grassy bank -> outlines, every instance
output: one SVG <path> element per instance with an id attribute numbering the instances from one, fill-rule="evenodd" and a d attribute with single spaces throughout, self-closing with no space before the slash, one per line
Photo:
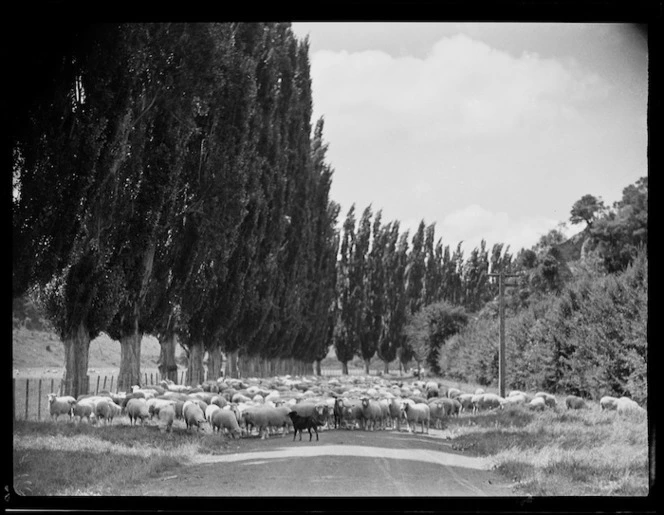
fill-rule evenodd
<path id="1" fill-rule="evenodd" d="M 182 422 L 176 420 L 173 433 L 160 433 L 156 425 L 129 428 L 124 421 L 108 426 L 96 427 L 86 423 L 79 424 L 23 421 L 15 421 L 13 443 L 14 488 L 20 495 L 116 495 L 125 486 L 152 477 L 175 471 L 198 453 L 225 453 L 229 445 L 225 436 L 216 434 L 193 435 L 186 432 Z"/>
<path id="2" fill-rule="evenodd" d="M 515 483 L 516 492 L 532 496 L 609 495 L 642 496 L 648 495 L 648 438 L 647 419 L 645 415 L 622 416 L 614 412 L 602 412 L 594 406 L 588 410 L 568 411 L 563 408 L 537 413 L 516 407 L 505 410 L 450 420 L 447 429 L 455 447 L 475 455 L 489 457 L 496 470 Z"/>

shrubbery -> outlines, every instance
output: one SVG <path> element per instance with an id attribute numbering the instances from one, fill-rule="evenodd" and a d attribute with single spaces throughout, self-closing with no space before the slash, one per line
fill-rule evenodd
<path id="1" fill-rule="evenodd" d="M 578 275 L 564 287 L 558 295 L 542 295 L 521 310 L 508 316 L 506 323 L 506 383 L 509 388 L 539 390 L 575 394 L 597 398 L 603 395 L 628 396 L 642 404 L 647 400 L 647 369 L 648 261 L 646 252 L 641 252 L 622 273 L 608 275 L 590 271 Z M 498 383 L 498 367 L 499 322 L 494 304 L 489 304 L 466 329 L 448 341 L 440 361 L 443 374 L 454 379 L 487 385 Z"/>

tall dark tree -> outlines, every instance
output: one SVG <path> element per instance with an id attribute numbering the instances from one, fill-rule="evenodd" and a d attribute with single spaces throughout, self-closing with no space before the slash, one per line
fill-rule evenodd
<path id="1" fill-rule="evenodd" d="M 355 206 L 351 205 L 344 222 L 340 248 L 340 254 L 337 271 L 337 289 L 338 317 L 334 333 L 334 343 L 337 359 L 342 363 L 342 374 L 348 374 L 348 363 L 359 352 L 359 338 L 356 331 L 359 307 L 358 302 L 358 295 L 355 289 L 354 265 L 353 258 L 355 254 Z"/>
<path id="2" fill-rule="evenodd" d="M 38 285 L 46 312 L 63 341 L 65 348 L 65 392 L 74 396 L 87 391 L 88 352 L 90 340 L 104 330 L 116 313 L 123 293 L 124 270 L 112 260 L 122 249 L 124 225 L 132 191 L 123 187 L 135 180 L 130 167 L 125 166 L 131 155 L 131 139 L 135 124 L 143 111 L 140 101 L 142 90 L 139 74 L 127 72 L 126 63 L 132 59 L 134 26 L 110 24 L 83 28 L 75 32 L 61 55 L 48 55 L 51 85 L 27 110 L 13 149 L 13 172 L 14 194 L 13 212 L 14 256 L 14 293 L 19 293 L 31 284 Z"/>

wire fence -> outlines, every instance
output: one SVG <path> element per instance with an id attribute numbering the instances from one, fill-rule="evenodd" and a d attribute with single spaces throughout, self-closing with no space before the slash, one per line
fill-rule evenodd
<path id="1" fill-rule="evenodd" d="M 13 378 L 13 397 L 14 419 L 29 420 L 46 420 L 50 418 L 48 398 L 48 393 L 54 393 L 62 396 L 65 384 L 62 379 L 48 378 Z M 104 391 L 118 393 L 118 381 L 116 375 L 98 374 L 89 374 L 88 379 L 88 394 L 97 394 Z M 142 373 L 142 386 L 158 385 L 162 379 L 159 372 L 152 372 Z M 321 368 L 321 377 L 339 377 L 343 375 L 341 368 Z M 186 385 L 187 374 L 185 370 L 180 370 L 178 374 L 177 384 Z M 366 375 L 365 370 L 349 368 L 349 375 L 355 376 Z M 370 375 L 377 374 L 373 370 Z"/>

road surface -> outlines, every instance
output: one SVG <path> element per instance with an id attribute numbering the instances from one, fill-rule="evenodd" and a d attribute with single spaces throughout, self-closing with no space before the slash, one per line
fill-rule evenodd
<path id="1" fill-rule="evenodd" d="M 430 435 L 392 431 L 362 431 L 332 430 L 320 432 L 320 441 L 310 441 L 307 432 L 301 441 L 292 442 L 292 434 L 286 437 L 274 436 L 265 440 L 252 437 L 233 442 L 223 454 L 197 455 L 192 463 L 166 472 L 155 478 L 151 478 L 124 491 L 123 495 L 160 496 L 391 496 L 513 496 L 511 485 L 490 469 L 486 459 L 473 457 L 453 449 L 452 442 L 442 438 L 439 431 L 432 430 Z"/>

